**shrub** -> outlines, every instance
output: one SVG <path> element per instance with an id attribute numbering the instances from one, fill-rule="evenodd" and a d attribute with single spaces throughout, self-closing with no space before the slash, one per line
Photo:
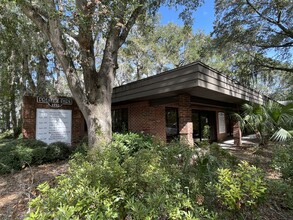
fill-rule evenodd
<path id="1" fill-rule="evenodd" d="M 140 133 L 134 133 L 130 132 L 125 134 L 115 133 L 113 135 L 113 142 L 112 144 L 114 148 L 119 149 L 119 150 L 122 155 L 128 154 L 132 154 L 140 150 L 141 149 L 152 149 L 155 144 L 153 137 L 149 135 L 147 135 Z"/>
<path id="2" fill-rule="evenodd" d="M 188 192 L 195 192 L 193 182 L 188 179 L 192 174 L 196 173 L 196 165 L 191 162 L 192 156 L 196 150 L 178 144 L 178 143 L 166 146 L 157 143 L 148 136 L 144 137 L 136 134 L 126 134 L 125 137 L 118 135 L 111 145 L 102 152 L 91 152 L 87 157 L 77 153 L 70 162 L 70 168 L 68 174 L 58 178 L 58 185 L 51 189 L 48 184 L 44 184 L 39 187 L 41 194 L 30 203 L 32 210 L 27 217 L 27 219 L 77 219 L 81 218 L 86 219 L 197 219 L 201 218 L 212 219 L 216 219 L 217 215 L 196 203 L 195 194 Z M 126 136 L 131 137 L 128 142 Z"/>
<path id="3" fill-rule="evenodd" d="M 250 166 L 246 161 L 242 161 L 238 166 L 235 172 L 233 172 L 229 169 L 218 169 L 218 182 L 214 186 L 218 197 L 221 203 L 230 210 L 239 210 L 244 207 L 248 207 L 257 205 L 264 196 L 266 190 L 266 186 L 264 180 L 264 176 L 262 171 L 254 166 Z"/>
<path id="4" fill-rule="evenodd" d="M 276 169 L 280 170 L 283 179 L 289 181 L 291 185 L 292 183 L 293 185 L 293 143 L 285 145 L 276 147 L 276 148 L 274 151 L 273 165 Z"/>
<path id="5" fill-rule="evenodd" d="M 63 143 L 53 143 L 47 146 L 47 144 L 41 141 L 32 139 L 19 139 L 6 142 L 0 146 L 0 174 L 11 172 L 17 170 L 19 170 L 28 165 L 36 165 L 56 160 L 68 158 L 70 151 L 69 147 Z"/>
<path id="6" fill-rule="evenodd" d="M 37 140 L 13 140 L 11 141 L 6 143 L 0 147 L 0 174 L 11 172 L 17 170 L 19 170 L 29 164 L 38 164 L 42 162 L 45 155 L 46 146 L 47 146 L 45 143 Z"/>
<path id="7" fill-rule="evenodd" d="M 68 158 L 71 152 L 71 150 L 67 143 L 60 142 L 56 142 L 49 144 L 46 151 L 46 155 L 45 160 L 49 162 L 51 161 L 58 160 L 62 160 Z"/>
<path id="8" fill-rule="evenodd" d="M 16 153 L 13 151 L 9 152 L 0 152 L 0 174 L 9 173 L 7 172 L 12 172 L 12 171 L 21 169 L 21 163 L 20 163 Z"/>

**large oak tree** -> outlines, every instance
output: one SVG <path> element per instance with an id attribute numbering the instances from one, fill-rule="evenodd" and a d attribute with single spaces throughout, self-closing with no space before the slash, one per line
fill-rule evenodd
<path id="1" fill-rule="evenodd" d="M 101 149 L 104 144 L 109 142 L 112 136 L 111 125 L 111 97 L 115 73 L 118 67 L 117 62 L 118 51 L 124 43 L 130 31 L 139 20 L 142 26 L 147 15 L 154 15 L 162 5 L 175 6 L 179 6 L 182 10 L 180 15 L 187 23 L 191 22 L 192 11 L 197 8 L 202 0 L 194 0 L 190 1 L 182 0 L 164 0 L 160 1 L 152 0 L 75 0 L 16 0 L 16 4 L 20 7 L 22 12 L 33 21 L 48 40 L 53 48 L 55 56 L 61 65 L 71 91 L 73 96 L 82 112 L 86 120 L 88 130 L 89 146 Z M 100 45 L 104 45 L 102 49 L 97 49 Z M 97 59 L 98 55 L 102 56 L 101 60 Z M 103 54 L 95 54 L 100 50 Z M 101 43 L 102 38 L 104 43 Z"/>

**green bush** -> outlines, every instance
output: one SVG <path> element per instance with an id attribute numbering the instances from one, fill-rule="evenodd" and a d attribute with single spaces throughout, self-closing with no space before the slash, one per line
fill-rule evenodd
<path id="1" fill-rule="evenodd" d="M 22 165 L 19 161 L 19 159 L 16 153 L 17 152 L 11 151 L 12 152 L 7 151 L 9 152 L 0 152 L 0 174 L 8 173 L 13 171 L 16 170 L 20 170 L 22 166 Z"/>
<path id="2" fill-rule="evenodd" d="M 32 149 L 42 147 L 46 147 L 47 145 L 47 144 L 41 141 L 32 139 L 24 139 L 20 140 L 12 140 L 8 142 L 5 142 L 5 144 L 0 146 L 0 152 L 5 152 L 12 151 L 18 148 L 28 148 Z"/>
<path id="3" fill-rule="evenodd" d="M 68 174 L 58 177 L 56 186 L 52 188 L 46 183 L 39 186 L 40 195 L 30 202 L 31 211 L 25 219 L 216 219 L 224 217 L 215 213 L 218 209 L 216 201 L 220 201 L 222 205 L 233 213 L 237 210 L 257 205 L 263 197 L 266 188 L 261 170 L 244 162 L 240 163 L 233 173 L 234 167 L 237 163 L 235 158 L 215 144 L 207 148 L 193 148 L 174 142 L 167 145 L 158 143 L 148 136 L 130 133 L 124 135 L 114 134 L 114 141 L 103 152 L 95 151 L 90 151 L 88 155 L 75 154 L 70 162 L 70 168 Z"/>
<path id="4" fill-rule="evenodd" d="M 43 142 L 36 140 L 13 140 L 8 142 L 7 143 L 6 141 L 4 145 L 1 145 L 0 150 L 0 174 L 6 173 L 21 169 L 29 164 L 39 164 L 42 162 L 45 155 L 45 150 L 47 145 Z M 40 151 L 44 152 L 41 155 Z"/>
<path id="5" fill-rule="evenodd" d="M 268 190 L 267 195 L 268 193 L 268 197 L 267 199 L 271 201 L 268 201 L 274 204 L 279 204 L 283 209 L 292 210 L 293 210 L 293 189 L 291 184 L 288 184 L 288 183 L 281 180 L 270 180 L 268 183 Z"/>
<path id="6" fill-rule="evenodd" d="M 113 136 L 113 141 L 112 145 L 117 149 L 118 149 L 121 155 L 133 154 L 141 149 L 149 149 L 153 148 L 154 144 L 154 140 L 152 136 L 139 133 L 134 133 L 131 132 L 123 134 L 119 133 L 114 133 Z"/>
<path id="7" fill-rule="evenodd" d="M 264 196 L 266 189 L 266 185 L 264 179 L 264 175 L 262 171 L 254 166 L 250 166 L 246 161 L 242 161 L 238 166 L 235 172 L 233 172 L 229 169 L 223 169 L 225 168 L 218 169 L 218 182 L 214 185 L 218 198 L 222 204 L 230 210 L 239 210 L 244 207 L 248 207 L 257 205 Z"/>
<path id="8" fill-rule="evenodd" d="M 39 187 L 41 194 L 30 203 L 31 210 L 26 219 L 203 219 L 217 219 L 217 215 L 207 210 L 201 205 L 197 203 L 196 196 L 202 192 L 192 189 L 196 186 L 191 178 L 196 172 L 197 166 L 193 159 L 193 155 L 197 152 L 193 149 L 176 143 L 167 146 L 158 144 L 149 137 L 145 137 L 135 134 L 126 134 L 125 136 L 115 135 L 115 141 L 107 148 L 102 152 L 91 152 L 87 157 L 77 153 L 70 162 L 70 168 L 68 173 L 58 178 L 58 183 L 56 187 L 50 188 L 48 184 L 44 184 Z"/>
<path id="9" fill-rule="evenodd" d="M 274 153 L 273 166 L 280 171 L 284 180 L 289 181 L 290 184 L 293 184 L 293 143 L 292 143 L 285 145 L 281 146 L 277 146 L 274 151 Z"/>
<path id="10" fill-rule="evenodd" d="M 45 160 L 49 162 L 51 161 L 58 160 L 62 160 L 68 158 L 71 152 L 71 150 L 67 143 L 60 142 L 56 142 L 49 144 L 46 151 L 46 155 Z"/>
<path id="11" fill-rule="evenodd" d="M 18 140 L 13 140 L 5 142 L 0 146 L 0 174 L 2 174 L 14 171 L 19 170 L 28 165 L 36 165 L 51 161 L 63 159 L 68 158 L 70 152 L 70 148 L 66 144 L 62 143 L 53 143 L 49 145 L 41 141 L 32 139 L 16 139 Z"/>

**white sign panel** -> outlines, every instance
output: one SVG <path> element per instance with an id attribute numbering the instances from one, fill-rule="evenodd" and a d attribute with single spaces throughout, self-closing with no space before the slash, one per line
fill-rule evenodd
<path id="1" fill-rule="evenodd" d="M 218 122 L 219 126 L 219 131 L 220 135 L 222 133 L 226 133 L 226 128 L 225 117 L 225 113 L 223 112 L 219 112 L 218 114 L 218 118 L 219 124 Z"/>
<path id="2" fill-rule="evenodd" d="M 71 144 L 72 124 L 72 111 L 70 110 L 52 109 L 37 109 L 36 126 L 36 139 L 39 140 L 43 141 L 48 144 L 59 141 Z"/>

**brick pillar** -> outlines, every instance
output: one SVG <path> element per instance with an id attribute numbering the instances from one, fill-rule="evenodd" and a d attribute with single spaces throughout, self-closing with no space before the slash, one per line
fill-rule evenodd
<path id="1" fill-rule="evenodd" d="M 22 126 L 22 130 L 23 138 L 27 139 L 31 139 L 35 138 L 36 120 L 36 98 L 34 97 L 28 96 L 24 96 L 23 98 L 22 115 L 23 119 Z"/>
<path id="2" fill-rule="evenodd" d="M 179 95 L 179 106 L 178 110 L 179 124 L 179 129 L 180 141 L 189 145 L 192 146 L 194 145 L 193 138 L 193 130 L 192 115 L 192 111 L 190 105 L 190 95 L 184 94 L 183 95 Z"/>
<path id="3" fill-rule="evenodd" d="M 241 146 L 242 144 L 242 134 L 239 120 L 238 122 L 236 122 L 233 126 L 233 131 L 234 145 L 237 146 Z"/>

